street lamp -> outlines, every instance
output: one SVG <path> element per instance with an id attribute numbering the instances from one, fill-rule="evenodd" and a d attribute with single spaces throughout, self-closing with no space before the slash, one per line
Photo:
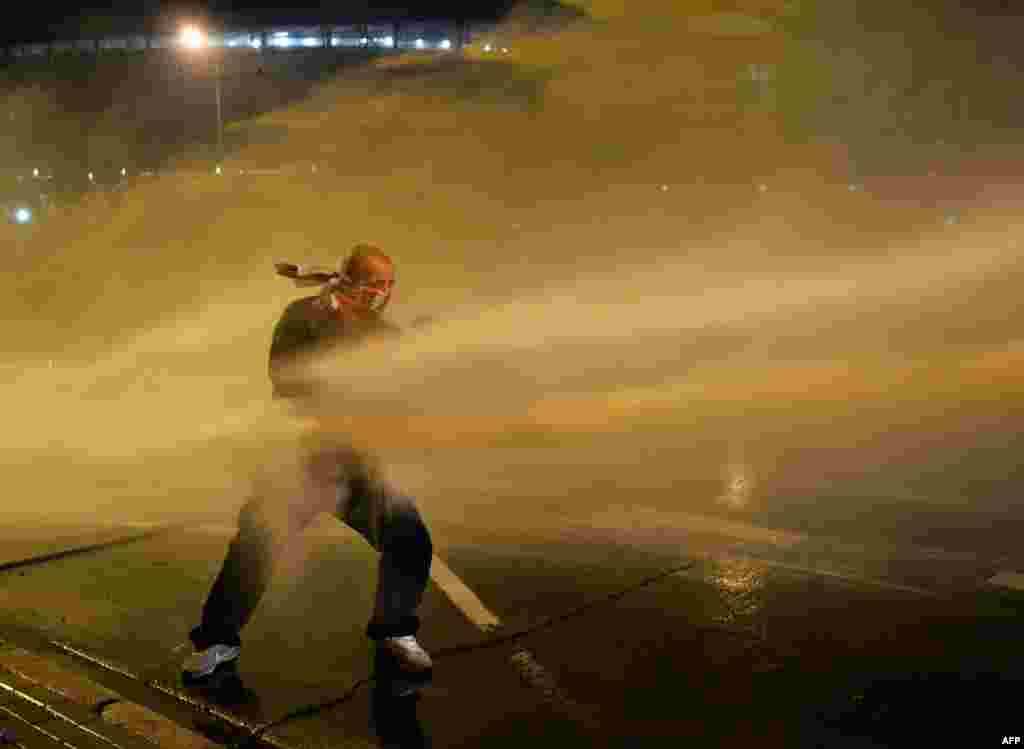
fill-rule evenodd
<path id="1" fill-rule="evenodd" d="M 197 50 L 203 48 L 206 44 L 206 38 L 202 30 L 194 26 L 187 26 L 182 30 L 180 40 L 182 46 L 190 49 Z"/>
<path id="2" fill-rule="evenodd" d="M 223 126 L 221 80 L 223 68 L 220 60 L 214 60 L 217 127 L 218 163 L 223 162 L 224 155 L 223 142 Z M 197 51 L 205 49 L 209 46 L 207 35 L 203 30 L 195 26 L 187 26 L 182 29 L 179 39 L 180 46 L 186 49 Z"/>

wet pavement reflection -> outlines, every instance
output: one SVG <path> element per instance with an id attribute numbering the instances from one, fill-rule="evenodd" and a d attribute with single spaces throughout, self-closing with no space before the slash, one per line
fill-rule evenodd
<path id="1" fill-rule="evenodd" d="M 748 560 L 734 560 L 722 559 L 714 562 L 705 580 L 719 590 L 722 603 L 728 607 L 729 612 L 726 616 L 718 617 L 719 621 L 728 624 L 737 623 L 758 613 L 763 606 L 768 568 L 764 564 Z"/>
<path id="2" fill-rule="evenodd" d="M 276 588 L 248 637 L 242 676 L 220 694 L 204 696 L 289 746 L 417 747 L 468 746 L 508 749 L 559 736 L 559 747 L 692 746 L 850 747 L 894 746 L 916 735 L 937 742 L 955 736 L 961 746 L 985 746 L 992 732 L 1015 736 L 1013 703 L 1024 661 L 1018 630 L 1024 604 L 1005 593 L 981 590 L 969 558 L 927 556 L 907 561 L 905 548 L 885 559 L 891 580 L 908 564 L 941 569 L 962 582 L 974 574 L 974 586 L 916 589 L 869 577 L 878 548 L 830 545 L 791 535 L 772 540 L 759 536 L 737 542 L 739 524 L 720 524 L 722 537 L 713 542 L 709 525 L 697 525 L 684 537 L 685 518 L 658 534 L 656 546 L 562 536 L 525 542 L 512 528 L 482 544 L 451 529 L 438 528 L 448 564 L 522 636 L 498 647 L 469 648 L 481 639 L 433 587 L 427 600 L 421 641 L 435 655 L 436 683 L 411 692 L 364 645 L 361 605 L 332 605 L 344 575 L 375 560 L 354 538 L 325 535 L 304 576 Z M 57 562 L 4 578 L 2 631 L 19 622 L 37 627 L 44 612 L 57 611 L 63 619 L 44 626 L 162 683 L 175 684 L 177 656 L 153 672 L 144 666 L 182 637 L 189 624 L 176 613 L 186 601 L 197 601 L 224 542 L 194 530 Z M 594 708 L 596 731 L 579 725 L 573 713 L 558 714 L 533 685 L 520 682 L 512 665 L 516 653 L 527 651 L 548 677 L 546 684 L 580 705 Z M 194 727 L 229 744 L 247 737 L 211 720 Z M 348 598 L 368 603 L 373 591 L 363 575 L 353 575 Z M 583 613 L 545 627 L 531 626 L 592 603 Z M 693 559 L 684 570 L 638 585 L 681 560 Z"/>

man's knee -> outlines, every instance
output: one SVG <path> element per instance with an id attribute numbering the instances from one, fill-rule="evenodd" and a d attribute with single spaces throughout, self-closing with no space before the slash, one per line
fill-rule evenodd
<path id="1" fill-rule="evenodd" d="M 411 566 L 420 569 L 429 565 L 433 552 L 433 548 L 430 533 L 413 503 L 409 500 L 408 504 L 399 503 L 387 517 L 382 528 L 382 551 L 388 552 L 397 560 L 404 560 Z"/>

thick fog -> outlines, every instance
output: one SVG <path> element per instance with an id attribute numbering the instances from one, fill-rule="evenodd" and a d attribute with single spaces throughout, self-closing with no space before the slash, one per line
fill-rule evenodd
<path id="1" fill-rule="evenodd" d="M 4 461 L 10 513 L 92 514 L 131 519 L 229 515 L 240 502 L 253 469 L 284 465 L 303 422 L 270 398 L 265 359 L 273 324 L 289 300 L 310 293 L 273 274 L 275 260 L 333 262 L 358 241 L 378 242 L 396 260 L 398 285 L 389 313 L 400 326 L 426 314 L 436 321 L 394 342 L 318 362 L 314 371 L 331 385 L 330 411 L 386 461 L 395 480 L 421 496 L 426 514 L 464 524 L 579 522 L 617 508 L 624 524 L 647 510 L 716 513 L 788 523 L 784 511 L 805 504 L 845 507 L 836 517 L 892 501 L 990 509 L 1013 501 L 1020 430 L 1020 253 L 1014 191 L 913 208 L 874 195 L 870 177 L 853 176 L 764 126 L 712 125 L 709 65 L 694 51 L 667 47 L 672 29 L 579 20 L 542 38 L 507 36 L 508 58 L 464 63 L 385 61 L 344 69 L 300 100 L 230 126 L 226 175 L 213 176 L 206 155 L 182 146 L 157 177 L 136 179 L 120 196 L 71 206 L 28 233 L 7 229 L 7 349 L 3 367 Z"/>

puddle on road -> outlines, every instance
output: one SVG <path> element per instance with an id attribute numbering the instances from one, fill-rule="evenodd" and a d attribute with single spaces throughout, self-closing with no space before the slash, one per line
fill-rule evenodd
<path id="1" fill-rule="evenodd" d="M 736 624 L 755 615 L 763 608 L 766 590 L 766 577 L 769 570 L 765 565 L 749 560 L 715 560 L 711 565 L 705 580 L 716 588 L 719 594 L 719 599 L 729 611 L 725 616 L 715 617 L 722 624 Z"/>

